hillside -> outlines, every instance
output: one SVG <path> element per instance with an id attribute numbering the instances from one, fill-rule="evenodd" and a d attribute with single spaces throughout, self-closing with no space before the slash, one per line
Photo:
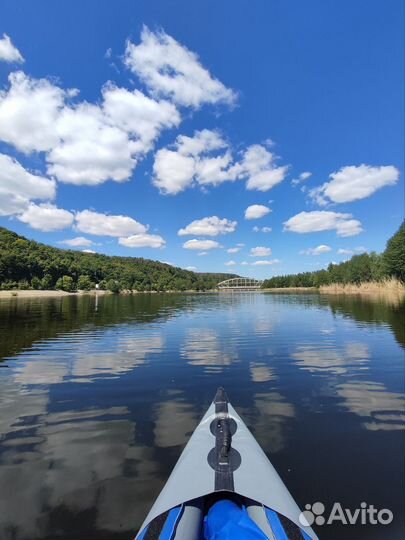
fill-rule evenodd
<path id="1" fill-rule="evenodd" d="M 346 261 L 339 264 L 329 264 L 328 268 L 323 270 L 287 275 L 275 276 L 264 281 L 263 288 L 306 287 L 318 287 L 333 284 L 357 284 L 374 281 L 379 282 L 388 278 L 393 278 L 401 282 L 405 282 L 405 220 L 396 233 L 388 240 L 385 251 L 380 254 L 374 252 L 357 255 Z"/>
<path id="2" fill-rule="evenodd" d="M 207 290 L 215 288 L 218 281 L 236 276 L 232 274 L 196 273 L 156 261 L 141 258 L 110 256 L 60 249 L 29 240 L 5 228 L 0 228 L 0 290 L 18 289 L 61 289 L 69 291 L 92 288 L 95 284 L 99 284 L 100 288 L 107 289 L 117 292 L 122 289 L 132 289 L 140 291 L 191 290 Z"/>

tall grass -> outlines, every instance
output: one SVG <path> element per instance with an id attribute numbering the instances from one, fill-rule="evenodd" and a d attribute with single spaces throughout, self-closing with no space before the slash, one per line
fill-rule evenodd
<path id="1" fill-rule="evenodd" d="M 400 301 L 405 299 L 405 284 L 395 278 L 388 278 L 381 281 L 375 281 L 365 282 L 358 284 L 351 283 L 345 284 L 339 284 L 339 283 L 321 286 L 319 289 L 321 293 L 336 294 L 363 294 L 372 295 L 377 297 L 389 299 L 393 301 Z"/>

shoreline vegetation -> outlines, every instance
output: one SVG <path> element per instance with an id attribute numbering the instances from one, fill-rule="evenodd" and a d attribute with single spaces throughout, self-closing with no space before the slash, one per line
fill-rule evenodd
<path id="1" fill-rule="evenodd" d="M 405 283 L 393 278 L 378 282 L 374 281 L 361 283 L 357 284 L 353 283 L 343 284 L 337 283 L 315 287 L 296 287 L 262 288 L 256 292 L 289 294 L 290 293 L 313 293 L 337 295 L 362 295 L 369 296 L 398 298 L 400 300 L 405 298 Z M 0 299 L 9 298 L 38 298 L 76 296 L 90 295 L 93 296 L 101 296 L 115 294 L 108 290 L 93 289 L 87 290 L 79 290 L 68 292 L 61 290 L 46 290 L 24 289 L 22 290 L 0 290 Z M 124 295 L 151 294 L 212 294 L 220 292 L 218 289 L 211 289 L 206 291 L 192 290 L 143 291 L 131 290 L 122 290 L 117 294 Z"/>
<path id="2" fill-rule="evenodd" d="M 116 293 L 125 294 L 156 293 L 201 293 L 218 292 L 217 283 L 239 275 L 222 273 L 197 273 L 157 261 L 142 258 L 110 256 L 60 249 L 29 240 L 0 226 L 0 298 L 11 297 L 43 297 L 72 295 Z M 354 255 L 349 259 L 340 263 L 331 263 L 326 269 L 295 274 L 274 276 L 263 281 L 261 291 L 278 293 L 316 291 L 322 294 L 360 294 L 403 297 L 405 287 L 405 220 L 397 232 L 388 240 L 385 251 L 380 254 L 373 252 Z"/>

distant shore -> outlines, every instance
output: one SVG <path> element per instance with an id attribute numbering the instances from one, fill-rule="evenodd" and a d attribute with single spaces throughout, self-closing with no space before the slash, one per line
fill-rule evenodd
<path id="1" fill-rule="evenodd" d="M 19 298 L 56 297 L 70 296 L 93 295 L 97 294 L 98 295 L 111 294 L 107 291 L 101 290 L 81 291 L 71 292 L 67 292 L 60 290 L 9 290 L 7 291 L 0 291 L 0 299 L 5 298 L 12 298 L 14 297 Z"/>
<path id="2" fill-rule="evenodd" d="M 405 284 L 395 279 L 391 279 L 380 282 L 368 282 L 357 284 L 334 284 L 317 287 L 295 287 L 273 288 L 260 289 L 259 292 L 283 294 L 296 293 L 310 293 L 331 294 L 335 295 L 340 294 L 354 295 L 358 294 L 367 296 L 396 297 L 402 299 L 405 295 Z M 95 295 L 99 296 L 113 294 L 113 293 L 107 290 L 94 289 L 87 291 L 80 290 L 73 292 L 67 292 L 60 290 L 14 290 L 0 291 L 0 299 L 17 298 L 38 298 Z M 219 292 L 218 288 L 205 291 L 198 291 L 194 290 L 178 291 L 173 290 L 165 291 L 148 291 L 126 290 L 120 291 L 119 295 L 156 294 L 214 294 Z"/>

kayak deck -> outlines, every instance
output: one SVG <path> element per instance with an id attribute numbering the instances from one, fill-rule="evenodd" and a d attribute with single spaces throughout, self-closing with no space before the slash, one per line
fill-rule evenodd
<path id="1" fill-rule="evenodd" d="M 318 540 L 311 527 L 303 527 L 299 520 L 300 510 L 271 463 L 246 426 L 231 405 L 224 390 L 219 388 L 212 404 L 192 435 L 170 476 L 138 533 L 136 540 L 192 540 L 240 538 L 278 540 Z M 229 536 L 209 536 L 209 530 L 213 523 L 224 529 Z M 237 532 L 245 526 L 249 529 L 245 536 L 238 536 Z"/>
<path id="2" fill-rule="evenodd" d="M 196 540 L 204 540 L 204 518 L 212 504 L 209 498 L 201 498 L 175 507 L 158 516 L 147 525 L 136 538 L 140 540 L 175 540 L 179 539 Z M 242 498 L 237 502 L 262 532 L 262 536 L 254 537 L 272 540 L 312 540 L 309 535 L 286 517 L 254 501 L 247 501 Z M 229 493 L 223 492 L 223 500 L 228 500 Z"/>

